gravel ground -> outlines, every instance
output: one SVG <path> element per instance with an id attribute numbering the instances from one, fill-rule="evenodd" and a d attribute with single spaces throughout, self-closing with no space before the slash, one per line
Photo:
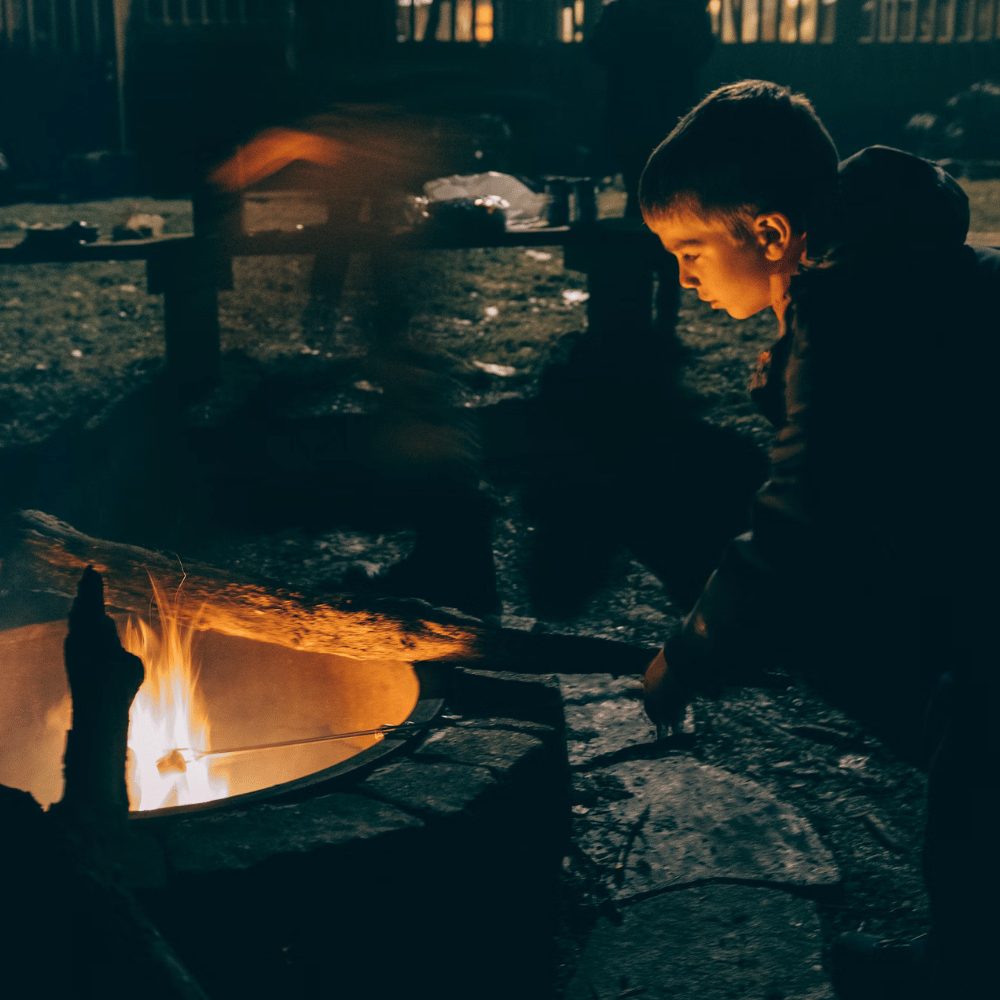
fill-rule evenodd
<path id="1" fill-rule="evenodd" d="M 790 679 L 772 688 L 738 691 L 696 707 L 701 732 L 695 752 L 705 761 L 748 775 L 803 811 L 832 850 L 844 874 L 844 890 L 820 906 L 825 936 L 859 927 L 885 934 L 919 933 L 926 917 L 919 853 L 923 819 L 923 776 L 851 721 Z M 163 357 L 161 300 L 146 293 L 142 264 L 98 263 L 86 265 L 31 265 L 0 268 L 0 451 L 44 441 L 70 421 L 90 417 L 154 375 Z M 439 357 L 466 405 L 525 397 L 536 389 L 542 372 L 585 327 L 585 276 L 563 269 L 560 249 L 452 251 L 425 255 L 417 267 L 422 293 L 413 323 L 414 338 Z M 364 269 L 352 269 L 345 307 L 336 315 L 309 300 L 307 258 L 237 260 L 234 291 L 222 293 L 221 314 L 226 365 L 254 364 L 315 384 L 337 365 L 359 363 L 366 352 Z M 685 294 L 677 332 L 686 349 L 683 382 L 700 400 L 704 419 L 766 445 L 769 430 L 750 408 L 743 386 L 757 354 L 774 336 L 765 317 L 738 325 Z M 404 532 L 316 531 L 285 529 L 252 536 L 222 536 L 192 557 L 268 575 L 292 585 L 304 585 L 350 557 L 383 559 L 404 551 L 411 537 Z M 553 628 L 654 646 L 680 618 L 658 578 L 623 549 L 603 587 L 572 618 L 546 623 Z M 121 200 L 71 205 L 20 204 L 0 208 L 0 241 L 17 241 L 22 224 L 87 219 L 107 233 L 134 210 L 162 214 L 168 234 L 190 229 L 190 205 L 184 201 Z M 499 484 L 496 559 L 505 615 L 535 619 L 521 570 L 524 540 L 530 532 L 518 489 Z M 976 231 L 1000 231 L 1000 181 L 969 182 Z M 250 228 L 311 220 L 309 206 L 250 201 L 245 214 Z M 370 409 L 378 388 L 361 377 L 339 401 L 345 409 Z M 614 214 L 622 194 L 611 189 L 602 195 L 602 213 Z"/>

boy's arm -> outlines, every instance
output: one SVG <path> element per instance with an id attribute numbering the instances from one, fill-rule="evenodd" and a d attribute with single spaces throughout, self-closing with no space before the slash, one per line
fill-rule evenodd
<path id="1" fill-rule="evenodd" d="M 650 665 L 643 685 L 647 710 L 654 721 L 671 724 L 694 695 L 715 692 L 724 681 L 754 676 L 775 659 L 791 641 L 798 623 L 798 610 L 811 588 L 811 578 L 823 569 L 822 542 L 815 528 L 812 455 L 807 434 L 813 401 L 811 358 L 807 338 L 797 330 L 786 370 L 786 423 L 779 431 L 770 452 L 770 476 L 753 501 L 751 530 L 732 541 L 679 632 L 665 642 L 663 651 Z"/>

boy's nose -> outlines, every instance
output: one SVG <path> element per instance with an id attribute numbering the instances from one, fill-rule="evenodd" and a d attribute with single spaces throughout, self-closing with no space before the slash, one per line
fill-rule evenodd
<path id="1" fill-rule="evenodd" d="M 699 283 L 696 277 L 688 271 L 682 266 L 679 271 L 679 283 L 683 289 L 693 289 L 697 287 Z"/>

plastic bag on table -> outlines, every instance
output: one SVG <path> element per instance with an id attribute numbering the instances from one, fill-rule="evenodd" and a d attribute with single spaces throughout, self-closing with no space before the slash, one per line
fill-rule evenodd
<path id="1" fill-rule="evenodd" d="M 473 175 L 455 175 L 434 179 L 424 184 L 424 193 L 430 204 L 468 199 L 472 201 L 499 198 L 506 204 L 504 210 L 507 231 L 517 231 L 543 227 L 547 225 L 547 210 L 549 198 L 546 194 L 537 193 L 517 178 L 507 174 L 491 171 Z"/>

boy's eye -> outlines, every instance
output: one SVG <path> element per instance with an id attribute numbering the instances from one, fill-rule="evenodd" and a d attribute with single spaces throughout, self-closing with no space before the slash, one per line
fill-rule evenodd
<path id="1" fill-rule="evenodd" d="M 683 253 L 681 256 L 681 260 L 688 263 L 692 262 L 698 258 L 698 254 Z"/>

